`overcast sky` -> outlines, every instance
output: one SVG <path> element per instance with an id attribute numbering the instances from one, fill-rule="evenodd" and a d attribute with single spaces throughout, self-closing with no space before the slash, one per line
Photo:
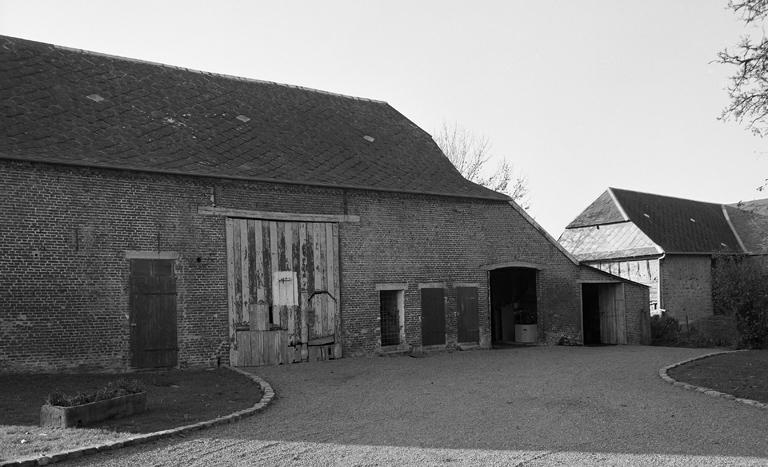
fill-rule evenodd
<path id="1" fill-rule="evenodd" d="M 557 239 L 564 227 L 608 187 L 613 187 L 719 203 L 768 197 L 768 193 L 756 191 L 768 176 L 767 143 L 737 124 L 716 119 L 728 101 L 724 88 L 731 70 L 713 62 L 718 51 L 731 46 L 748 30 L 726 6 L 727 0 L 559 1 L 331 1 L 80 1 L 0 0 L 0 34 L 207 71 L 297 85 L 385 101 L 431 134 L 445 121 L 456 122 L 492 140 L 494 156 L 505 157 L 528 176 L 532 203 L 530 214 Z"/>

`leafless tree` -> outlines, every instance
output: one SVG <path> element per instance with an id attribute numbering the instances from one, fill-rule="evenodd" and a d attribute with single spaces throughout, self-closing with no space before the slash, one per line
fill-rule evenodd
<path id="1" fill-rule="evenodd" d="M 768 40 L 764 31 L 761 27 L 761 36 L 757 39 L 748 34 L 743 36 L 732 51 L 726 49 L 718 53 L 718 62 L 723 64 L 737 66 L 736 73 L 730 77 L 731 81 L 727 89 L 731 102 L 722 112 L 721 119 L 727 119 L 733 117 L 738 123 L 746 123 L 747 127 L 755 134 L 761 136 L 768 134 L 768 81 Z M 748 25 L 756 25 L 764 19 L 768 13 L 768 0 L 745 0 L 736 2 L 729 1 L 728 7 L 741 15 L 742 20 Z"/>
<path id="2" fill-rule="evenodd" d="M 725 49 L 718 53 L 718 63 L 737 66 L 736 73 L 731 77 L 727 91 L 731 102 L 723 111 L 719 119 L 726 120 L 732 118 L 740 124 L 745 124 L 752 133 L 761 137 L 768 135 L 768 39 L 765 33 L 765 29 L 761 27 L 759 37 L 755 38 L 748 34 L 743 36 L 732 51 Z M 764 20 L 768 14 L 768 0 L 729 0 L 728 8 L 741 15 L 741 19 L 748 25 L 756 26 Z M 768 178 L 758 190 L 763 191 L 768 185 Z"/>
<path id="3" fill-rule="evenodd" d="M 489 170 L 488 165 L 492 157 L 490 140 L 486 136 L 477 134 L 456 123 L 450 124 L 444 121 L 441 127 L 435 132 L 434 139 L 437 144 L 450 161 L 465 178 L 495 191 L 509 195 L 519 205 L 526 210 L 530 208 L 529 190 L 527 175 L 514 171 L 514 166 L 505 158 L 500 161 L 495 170 Z"/>

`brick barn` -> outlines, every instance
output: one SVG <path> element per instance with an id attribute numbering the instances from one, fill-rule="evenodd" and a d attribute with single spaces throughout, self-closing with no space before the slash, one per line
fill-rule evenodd
<path id="1" fill-rule="evenodd" d="M 112 370 L 226 364 L 242 366 L 310 361 L 419 349 L 490 348 L 493 342 L 582 342 L 584 287 L 603 293 L 613 324 L 604 325 L 616 343 L 642 343 L 647 336 L 647 287 L 580 265 L 508 197 L 464 180 L 426 133 L 386 103 L 286 85 L 207 73 L 0 36 L 0 347 L 0 371 Z"/>

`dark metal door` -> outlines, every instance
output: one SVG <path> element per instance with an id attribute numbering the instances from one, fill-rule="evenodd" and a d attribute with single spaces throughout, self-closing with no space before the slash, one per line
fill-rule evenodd
<path id="1" fill-rule="evenodd" d="M 458 342 L 468 343 L 473 342 L 479 342 L 479 328 L 478 305 L 478 289 L 475 287 L 456 287 L 457 298 L 458 320 Z"/>
<path id="2" fill-rule="evenodd" d="M 132 260 L 131 265 L 130 292 L 132 366 L 140 368 L 173 367 L 177 365 L 176 279 L 173 275 L 173 262 L 164 260 Z"/>
<path id="3" fill-rule="evenodd" d="M 444 300 L 444 289 L 440 288 L 422 288 L 421 293 L 422 323 L 422 345 L 438 345 L 445 344 L 445 323 Z"/>

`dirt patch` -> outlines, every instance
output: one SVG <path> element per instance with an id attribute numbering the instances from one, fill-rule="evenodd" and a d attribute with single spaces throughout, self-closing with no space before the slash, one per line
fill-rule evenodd
<path id="1" fill-rule="evenodd" d="M 690 384 L 705 387 L 733 395 L 740 398 L 756 400 L 768 404 L 768 350 L 751 350 L 751 351 L 723 354 L 694 361 L 668 370 L 668 375 L 676 380 Z"/>
<path id="2" fill-rule="evenodd" d="M 147 393 L 147 412 L 123 419 L 108 420 L 89 427 L 136 433 L 148 433 L 211 419 L 250 407 L 259 402 L 262 394 L 258 385 L 242 375 L 226 369 L 196 371 L 168 371 L 130 374 L 126 377 L 142 380 Z M 39 425 L 40 409 L 47 394 L 57 388 L 67 394 L 95 391 L 127 375 L 103 374 L 45 374 L 37 375 L 1 374 L 0 382 L 0 423 L 7 425 Z"/>
<path id="3" fill-rule="evenodd" d="M 243 375 L 227 369 L 192 371 L 166 371 L 128 374 L 0 374 L 0 460 L 35 454 L 50 453 L 81 446 L 118 439 L 126 436 L 130 433 L 147 433 L 174 428 L 224 416 L 253 406 L 261 400 L 262 392 L 258 384 Z M 39 427 L 41 405 L 45 403 L 45 397 L 56 388 L 67 394 L 95 391 L 120 378 L 134 378 L 142 381 L 147 393 L 147 409 L 144 413 L 121 419 L 106 420 L 83 429 L 56 429 Z"/>

